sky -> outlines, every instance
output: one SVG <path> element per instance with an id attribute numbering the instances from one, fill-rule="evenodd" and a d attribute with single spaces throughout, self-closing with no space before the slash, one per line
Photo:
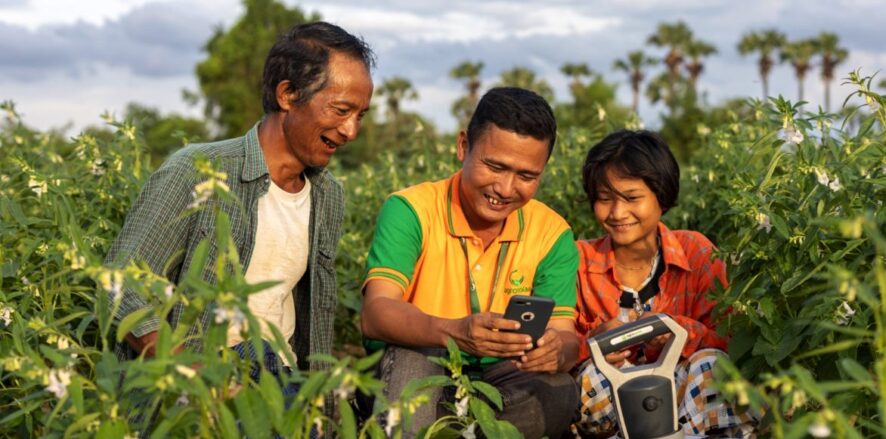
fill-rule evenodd
<path id="1" fill-rule="evenodd" d="M 823 31 L 835 32 L 851 55 L 838 69 L 838 79 L 859 67 L 864 75 L 886 69 L 886 30 L 881 19 L 886 13 L 886 0 L 610 0 L 488 1 L 466 0 L 326 0 L 284 1 L 287 5 L 300 7 L 365 38 L 378 54 L 378 65 L 372 76 L 377 84 L 394 75 L 410 79 L 420 97 L 401 106 L 430 118 L 442 132 L 458 129 L 449 109 L 453 101 L 463 94 L 463 84 L 449 77 L 449 69 L 466 60 L 483 61 L 483 88 L 493 85 L 501 72 L 518 65 L 529 67 L 554 86 L 557 101 L 570 101 L 566 77 L 559 70 L 564 63 L 583 63 L 618 85 L 618 99 L 627 106 L 631 98 L 625 75 L 611 69 L 613 61 L 638 48 L 660 57 L 664 50 L 646 45 L 646 40 L 660 22 L 685 21 L 697 37 L 716 45 L 719 53 L 709 58 L 698 86 L 711 105 L 730 98 L 762 95 L 755 56 L 741 57 L 735 48 L 743 32 L 775 27 L 792 39 L 811 37 Z M 0 101 L 12 100 L 28 125 L 42 129 L 64 128 L 72 135 L 85 126 L 102 124 L 102 112 L 120 113 L 131 100 L 169 112 L 200 116 L 201 108 L 190 106 L 182 99 L 182 90 L 198 89 L 193 67 L 206 56 L 201 48 L 217 26 L 228 27 L 244 12 L 240 0 L 0 0 Z M 770 78 L 770 94 L 796 99 L 797 88 L 790 65 L 776 65 Z M 815 105 L 823 104 L 823 85 L 816 65 L 805 80 L 806 100 Z M 653 128 L 662 109 L 641 99 L 640 116 Z M 832 83 L 832 106 L 839 105 L 852 89 Z"/>

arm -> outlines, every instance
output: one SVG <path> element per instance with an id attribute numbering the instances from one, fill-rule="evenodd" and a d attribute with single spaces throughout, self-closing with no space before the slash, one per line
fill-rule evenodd
<path id="1" fill-rule="evenodd" d="M 195 176 L 186 158 L 171 158 L 149 178 L 127 216 L 126 222 L 108 253 L 106 263 L 113 266 L 122 267 L 134 261 L 144 261 L 153 272 L 163 275 L 173 282 L 177 281 L 178 272 L 191 230 L 191 219 L 179 218 L 192 198 L 191 194 L 195 181 Z M 160 324 L 157 317 L 151 316 L 136 326 L 126 337 L 127 342 L 137 352 L 151 356 Z M 130 288 L 122 288 L 120 303 L 114 317 L 118 322 L 134 311 L 152 306 L 145 299 Z"/>
<path id="2" fill-rule="evenodd" d="M 579 264 L 577 251 L 571 230 L 566 229 L 558 237 L 545 257 L 539 262 L 533 287 L 533 295 L 548 297 L 555 299 L 555 308 L 544 335 L 539 339 L 538 346 L 520 359 L 517 364 L 520 370 L 553 373 L 567 371 L 573 367 L 578 359 L 580 339 L 575 332 L 576 283 L 575 276 Z"/>
<path id="3" fill-rule="evenodd" d="M 697 247 L 684 244 L 692 266 L 692 273 L 686 283 L 689 292 L 684 299 L 676 301 L 672 309 L 662 311 L 667 313 L 688 332 L 688 338 L 682 353 L 683 358 L 687 358 L 700 349 L 711 348 L 726 350 L 728 343 L 728 337 L 720 336 L 716 330 L 717 320 L 714 316 L 713 311 L 717 303 L 707 297 L 715 288 L 717 282 L 724 287 L 728 286 L 726 277 L 725 264 L 719 259 L 712 259 L 712 252 L 713 246 L 702 234 L 696 234 L 697 239 L 688 244 L 700 243 Z M 662 338 L 648 344 L 647 355 L 655 359 L 667 338 Z"/>
<path id="4" fill-rule="evenodd" d="M 531 339 L 528 335 L 497 331 L 502 330 L 515 330 L 519 328 L 519 323 L 501 318 L 497 313 L 477 313 L 461 319 L 447 319 L 430 316 L 411 304 L 404 301 L 399 287 L 394 283 L 376 279 L 368 282 L 364 291 L 364 302 L 361 314 L 361 327 L 365 336 L 398 345 L 416 347 L 445 347 L 448 338 L 452 337 L 461 350 L 476 356 L 513 357 L 523 355 L 531 345 Z"/>

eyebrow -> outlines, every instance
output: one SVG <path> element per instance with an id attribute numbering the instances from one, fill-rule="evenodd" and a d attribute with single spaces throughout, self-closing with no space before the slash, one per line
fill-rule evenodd
<path id="1" fill-rule="evenodd" d="M 536 177 L 541 175 L 543 171 L 538 171 L 527 169 L 516 169 L 504 163 L 488 158 L 484 158 L 480 160 L 485 164 L 503 168 L 514 171 L 519 174 L 527 174 Z"/>

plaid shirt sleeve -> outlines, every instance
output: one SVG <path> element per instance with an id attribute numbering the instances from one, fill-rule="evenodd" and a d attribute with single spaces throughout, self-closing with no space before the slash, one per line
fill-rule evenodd
<path id="1" fill-rule="evenodd" d="M 165 276 L 173 283 L 177 282 L 183 254 L 193 227 L 193 217 L 183 217 L 183 213 L 192 199 L 192 191 L 196 182 L 196 174 L 192 167 L 190 158 L 182 154 L 176 154 L 164 163 L 149 179 L 128 214 L 122 230 L 113 244 L 106 258 L 106 264 L 117 267 L 122 267 L 133 261 L 146 263 L 153 272 Z M 130 288 L 123 288 L 119 308 L 114 317 L 119 321 L 134 311 L 152 306 Z M 159 329 L 160 321 L 155 317 L 149 317 L 131 331 L 137 338 Z"/>

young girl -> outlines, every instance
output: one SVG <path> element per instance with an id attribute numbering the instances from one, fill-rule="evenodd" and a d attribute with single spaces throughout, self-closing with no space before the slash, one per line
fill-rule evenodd
<path id="1" fill-rule="evenodd" d="M 679 190 L 679 167 L 668 146 L 659 136 L 651 132 L 622 130 L 609 135 L 589 151 L 583 169 L 583 183 L 595 216 L 606 233 L 602 238 L 576 242 L 580 252 L 577 305 L 579 313 L 576 324 L 579 334 L 587 338 L 636 319 L 646 313 L 667 313 L 689 333 L 676 374 L 679 420 L 686 434 L 742 436 L 752 435 L 754 421 L 748 414 L 735 411 L 730 405 L 716 401 L 716 393 L 711 389 L 712 369 L 717 357 L 724 354 L 728 339 L 716 333 L 713 309 L 715 304 L 706 297 L 716 284 L 726 286 L 725 265 L 718 259 L 712 258 L 713 245 L 703 234 L 694 231 L 670 230 L 659 220 L 676 203 Z M 581 421 L 573 427 L 580 435 L 596 435 L 613 431 L 617 427 L 616 414 L 611 404 L 609 383 L 589 359 L 579 367 L 577 379 L 582 391 Z M 638 348 L 609 354 L 605 360 L 619 367 L 656 360 L 667 338 L 662 335 Z M 582 344 L 581 360 L 586 360 L 590 355 L 586 344 Z"/>

